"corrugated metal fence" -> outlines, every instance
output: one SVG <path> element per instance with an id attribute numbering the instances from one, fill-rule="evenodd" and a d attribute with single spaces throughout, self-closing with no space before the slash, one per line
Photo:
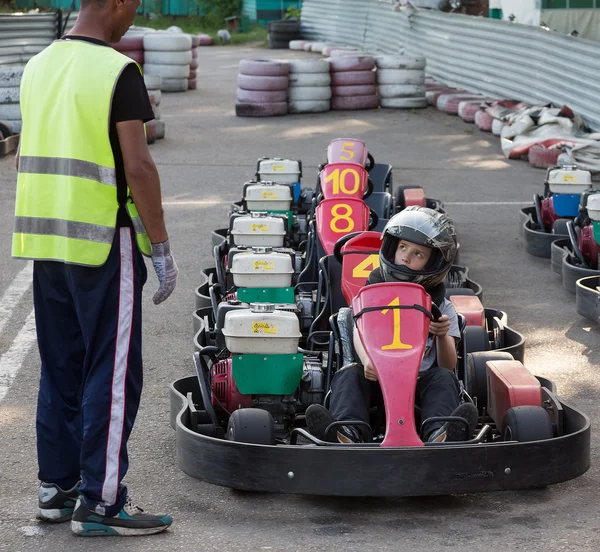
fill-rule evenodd
<path id="1" fill-rule="evenodd" d="M 303 36 L 343 44 L 349 44 L 370 52 L 407 53 L 419 53 L 427 57 L 427 74 L 450 85 L 493 96 L 518 99 L 530 102 L 552 102 L 556 104 L 566 104 L 583 117 L 595 130 L 600 130 L 600 43 L 563 35 L 538 28 L 489 19 L 427 10 L 412 10 L 394 11 L 390 3 L 376 0 L 304 0 L 302 19 Z"/>

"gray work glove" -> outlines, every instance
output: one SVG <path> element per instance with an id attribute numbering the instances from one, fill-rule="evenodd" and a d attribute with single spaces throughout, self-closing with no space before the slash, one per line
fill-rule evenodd
<path id="1" fill-rule="evenodd" d="M 153 298 L 154 304 L 158 305 L 167 299 L 175 289 L 178 275 L 178 268 L 171 253 L 169 240 L 162 243 L 152 243 L 152 260 L 153 266 L 159 281 L 159 287 Z"/>

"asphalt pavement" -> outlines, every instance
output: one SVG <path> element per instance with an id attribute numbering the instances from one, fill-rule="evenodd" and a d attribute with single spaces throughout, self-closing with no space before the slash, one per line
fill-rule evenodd
<path id="1" fill-rule="evenodd" d="M 123 539 L 87 539 L 71 535 L 68 525 L 50 526 L 36 522 L 37 473 L 34 423 L 39 362 L 31 318 L 32 302 L 28 263 L 9 258 L 16 175 L 13 156 L 0 160 L 0 322 L 0 353 L 5 371 L 0 377 L 0 551 L 20 552 L 125 550 L 129 552 L 195 550 L 204 552 L 265 551 L 442 551 L 447 549 L 496 552 L 527 551 L 598 551 L 600 543 L 598 443 L 592 439 L 592 468 L 581 478 L 541 490 L 408 499 L 351 499 L 238 493 L 188 478 L 176 466 L 174 434 L 169 425 L 169 383 L 192 373 L 192 311 L 201 269 L 212 265 L 210 231 L 225 225 L 230 202 L 240 199 L 243 183 L 253 176 L 259 156 L 298 157 L 304 162 L 305 185 L 312 185 L 318 164 L 324 160 L 327 144 L 337 136 L 364 139 L 377 161 L 394 164 L 394 184 L 421 184 L 429 196 L 443 200 L 457 227 L 461 244 L 461 260 L 484 289 L 485 305 L 507 311 L 510 325 L 527 336 L 526 364 L 532 372 L 555 380 L 560 397 L 590 416 L 593 426 L 599 421 L 599 328 L 575 312 L 574 296 L 565 291 L 545 260 L 527 256 L 518 232 L 519 210 L 543 189 L 544 172 L 529 167 L 524 161 L 505 161 L 497 138 L 437 110 L 338 112 L 267 119 L 235 118 L 236 75 L 239 59 L 298 57 L 312 54 L 241 47 L 200 48 L 199 90 L 180 94 L 164 94 L 161 107 L 168 137 L 150 148 L 161 175 L 167 225 L 180 272 L 178 289 L 164 305 L 154 306 L 150 299 L 158 284 L 150 268 L 144 307 L 145 390 L 129 448 L 131 461 L 126 481 L 135 500 L 148 511 L 166 511 L 176 519 L 172 529 L 159 536 Z"/>

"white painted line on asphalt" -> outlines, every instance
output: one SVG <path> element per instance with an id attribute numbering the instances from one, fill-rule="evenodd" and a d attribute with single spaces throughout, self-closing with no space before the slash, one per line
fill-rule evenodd
<path id="1" fill-rule="evenodd" d="M 15 338 L 8 351 L 0 357 L 0 402 L 3 400 L 23 363 L 31 347 L 36 340 L 36 331 L 34 311 L 32 310 L 26 320 L 25 323 Z"/>
<path id="2" fill-rule="evenodd" d="M 529 201 L 507 202 L 449 202 L 443 201 L 444 205 L 461 206 L 483 206 L 506 205 L 526 205 L 530 203 Z"/>
<path id="3" fill-rule="evenodd" d="M 28 262 L 26 266 L 17 274 L 0 300 L 0 334 L 12 315 L 13 311 L 25 293 L 29 288 L 32 282 L 32 276 L 33 262 Z"/>

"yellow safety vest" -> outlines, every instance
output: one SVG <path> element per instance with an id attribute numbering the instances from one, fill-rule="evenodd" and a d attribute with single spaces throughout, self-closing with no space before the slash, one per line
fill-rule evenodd
<path id="1" fill-rule="evenodd" d="M 55 260 L 79 265 L 98 266 L 105 264 L 110 251 L 115 233 L 118 208 L 115 162 L 109 136 L 111 105 L 117 81 L 131 59 L 110 48 L 78 40 L 58 40 L 28 62 L 24 72 L 21 85 L 21 105 L 23 124 L 20 142 L 20 157 L 12 250 L 13 257 L 41 260 Z M 135 205 L 128 198 L 127 207 L 136 233 L 138 245 L 143 254 L 151 255 L 151 245 Z"/>

